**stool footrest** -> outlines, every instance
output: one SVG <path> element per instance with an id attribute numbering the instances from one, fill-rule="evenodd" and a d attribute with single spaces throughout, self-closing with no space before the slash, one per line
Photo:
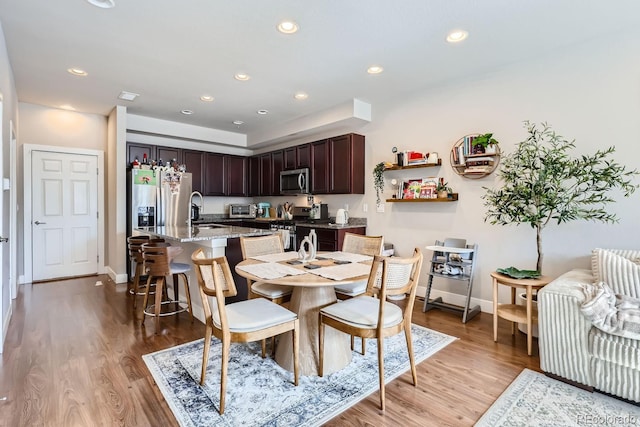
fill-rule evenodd
<path id="1" fill-rule="evenodd" d="M 169 312 L 162 312 L 158 315 L 161 317 L 178 314 L 182 312 L 188 311 L 188 306 L 183 308 Z M 145 315 L 152 316 L 156 317 L 155 310 L 155 303 L 147 307 L 143 312 Z M 160 305 L 177 304 L 189 304 L 185 301 L 181 301 L 173 300 L 171 301 L 163 301 Z"/>

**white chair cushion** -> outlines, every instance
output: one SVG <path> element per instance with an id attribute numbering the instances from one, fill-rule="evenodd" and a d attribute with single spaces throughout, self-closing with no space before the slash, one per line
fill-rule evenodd
<path id="1" fill-rule="evenodd" d="M 225 305 L 230 332 L 248 332 L 263 329 L 290 321 L 296 319 L 297 315 L 281 306 L 263 298 L 258 298 Z M 213 323 L 217 328 L 221 328 L 219 312 L 216 310 L 212 313 Z M 216 304 L 214 299 L 211 303 Z"/>
<path id="2" fill-rule="evenodd" d="M 292 293 L 292 287 L 261 282 L 256 282 L 252 284 L 251 289 L 255 294 L 268 298 L 273 299 L 282 297 L 288 295 Z"/>
<path id="3" fill-rule="evenodd" d="M 364 281 L 354 282 L 356 283 L 335 286 L 335 291 L 337 293 L 349 296 L 357 296 L 365 293 L 367 285 L 368 280 L 362 280 Z"/>
<path id="4" fill-rule="evenodd" d="M 367 296 L 361 296 L 330 305 L 321 309 L 322 313 L 337 320 L 360 328 L 364 327 L 375 328 L 378 322 L 378 313 L 380 301 L 379 299 Z M 403 313 L 400 307 L 392 303 L 385 302 L 384 319 L 384 327 L 389 327 L 399 323 L 403 320 Z"/>
<path id="5" fill-rule="evenodd" d="M 191 269 L 191 265 L 189 264 L 183 263 L 171 262 L 170 264 L 170 268 L 171 274 L 176 274 L 189 272 Z"/>

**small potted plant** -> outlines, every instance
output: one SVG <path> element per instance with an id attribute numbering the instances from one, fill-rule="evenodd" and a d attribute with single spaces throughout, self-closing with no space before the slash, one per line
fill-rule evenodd
<path id="1" fill-rule="evenodd" d="M 449 194 L 452 193 L 452 189 L 448 186 L 448 183 L 444 181 L 444 178 L 439 178 L 438 185 L 437 183 L 436 189 L 438 198 L 448 198 Z"/>
<path id="2" fill-rule="evenodd" d="M 480 153 L 489 154 L 496 154 L 498 141 L 493 138 L 493 133 L 486 133 L 477 136 L 472 140 L 473 152 L 475 154 L 482 154 Z"/>

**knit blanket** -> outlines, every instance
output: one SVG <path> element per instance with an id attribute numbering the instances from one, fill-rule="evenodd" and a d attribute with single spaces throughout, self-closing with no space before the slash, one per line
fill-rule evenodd
<path id="1" fill-rule="evenodd" d="M 624 295 L 617 294 L 604 282 L 599 282 L 594 284 L 586 285 L 582 288 L 585 294 L 585 301 L 581 306 L 581 310 L 584 316 L 596 327 L 601 330 L 610 334 L 617 335 L 622 337 L 640 340 L 640 299 L 635 298 Z"/>

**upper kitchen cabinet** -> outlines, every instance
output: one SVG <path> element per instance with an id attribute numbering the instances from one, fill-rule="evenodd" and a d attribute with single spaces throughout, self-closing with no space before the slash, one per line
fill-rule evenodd
<path id="1" fill-rule="evenodd" d="M 334 194 L 364 194 L 364 136 L 356 134 L 349 134 L 329 139 L 329 154 L 330 158 L 329 165 L 330 170 L 329 179 L 329 193 Z"/>
<path id="2" fill-rule="evenodd" d="M 142 163 L 145 153 L 149 161 L 156 159 L 156 146 L 152 145 L 132 143 L 127 143 L 127 167 L 130 167 L 133 161 L 137 159 L 139 163 Z"/>
<path id="3" fill-rule="evenodd" d="M 272 193 L 273 182 L 272 165 L 272 160 L 271 153 L 266 153 L 259 156 L 259 169 L 260 173 L 259 186 L 259 190 L 258 195 L 261 196 L 271 195 Z"/>
<path id="4" fill-rule="evenodd" d="M 364 194 L 364 136 L 356 134 L 349 134 L 311 143 L 312 185 L 312 193 L 317 194 Z"/>
<path id="5" fill-rule="evenodd" d="M 329 163 L 330 159 L 329 148 L 329 140 L 322 140 L 311 143 L 311 194 L 325 194 L 329 193 Z"/>
<path id="6" fill-rule="evenodd" d="M 280 195 L 280 173 L 284 168 L 284 150 L 278 150 L 271 152 L 272 162 L 272 178 L 271 191 L 270 195 Z"/>
<path id="7" fill-rule="evenodd" d="M 225 163 L 227 188 L 226 195 L 231 196 L 247 196 L 247 182 L 246 175 L 248 161 L 247 157 L 228 155 L 225 158 Z"/>
<path id="8" fill-rule="evenodd" d="M 204 153 L 199 151 L 186 150 L 182 150 L 182 161 L 186 166 L 186 171 L 192 174 L 192 190 L 197 191 L 204 194 L 205 190 L 203 185 L 204 181 L 204 172 L 205 168 L 204 161 Z"/>
<path id="9" fill-rule="evenodd" d="M 226 184 L 225 161 L 225 155 L 216 153 L 205 153 L 205 160 L 204 187 L 205 191 L 202 195 L 209 196 L 222 196 L 226 195 Z"/>
<path id="10" fill-rule="evenodd" d="M 310 167 L 311 163 L 311 144 L 309 143 L 291 147 L 284 149 L 284 170 L 289 170 L 302 168 L 306 168 Z"/>
<path id="11" fill-rule="evenodd" d="M 248 159 L 248 196 L 260 196 L 260 177 L 261 179 L 260 160 L 261 162 L 260 156 L 253 156 Z"/>
<path id="12" fill-rule="evenodd" d="M 183 164 L 183 156 L 182 149 L 180 149 L 169 147 L 157 146 L 156 151 L 157 149 L 156 156 L 158 163 L 161 159 L 166 165 L 174 159 L 176 160 L 178 164 Z"/>

